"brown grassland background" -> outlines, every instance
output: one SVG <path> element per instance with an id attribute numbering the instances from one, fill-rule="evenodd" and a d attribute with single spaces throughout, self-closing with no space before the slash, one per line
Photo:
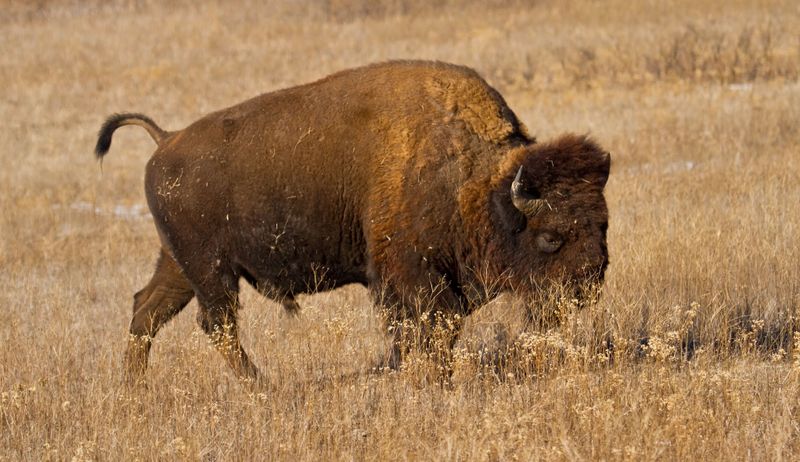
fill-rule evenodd
<path id="1" fill-rule="evenodd" d="M 289 460 L 561 460 L 798 459 L 800 448 L 800 4 L 792 0 L 560 1 L 368 0 L 195 2 L 53 0 L 32 2 L 2 0 L 0 4 L 0 454 L 0 460 Z M 266 91 L 314 80 L 344 68 L 395 58 L 437 59 L 472 66 L 496 87 L 539 140 L 565 132 L 589 133 L 613 154 L 612 174 L 608 184 L 610 265 L 602 300 L 583 311 L 565 309 L 561 326 L 523 326 L 512 297 L 502 297 L 473 316 L 455 355 L 452 383 L 444 386 L 430 379 L 431 362 L 416 354 L 400 372 L 341 378 L 367 368 L 387 346 L 378 317 L 361 286 L 300 298 L 303 317 L 289 320 L 276 305 L 244 289 L 241 317 L 245 345 L 268 377 L 269 387 L 253 389 L 237 382 L 194 321 L 195 301 L 155 339 L 146 389 L 128 393 L 122 385 L 121 363 L 134 292 L 147 283 L 157 255 L 157 237 L 145 205 L 143 167 L 155 146 L 141 128 L 120 129 L 101 171 L 91 152 L 100 123 L 113 111 L 142 111 L 168 129 L 179 129 L 204 114 Z M 479 343 L 513 352 L 500 369 L 481 366 Z"/>

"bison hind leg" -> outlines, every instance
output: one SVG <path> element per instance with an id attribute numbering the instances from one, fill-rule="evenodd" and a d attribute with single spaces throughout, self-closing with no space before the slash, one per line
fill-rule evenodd
<path id="1" fill-rule="evenodd" d="M 182 273 L 174 259 L 162 249 L 155 271 L 149 283 L 134 296 L 133 316 L 130 325 L 130 336 L 125 358 L 125 372 L 128 383 L 133 385 L 142 381 L 147 364 L 150 347 L 152 340 L 163 325 L 175 316 L 189 303 L 194 296 L 194 292 L 190 283 Z"/>
<path id="2" fill-rule="evenodd" d="M 252 362 L 240 343 L 237 319 L 237 312 L 240 306 L 238 296 L 238 281 L 232 274 L 210 274 L 205 280 L 205 284 L 197 290 L 197 296 L 200 307 L 197 320 L 200 326 L 237 376 L 241 379 L 258 382 L 261 377 L 257 368 Z"/>

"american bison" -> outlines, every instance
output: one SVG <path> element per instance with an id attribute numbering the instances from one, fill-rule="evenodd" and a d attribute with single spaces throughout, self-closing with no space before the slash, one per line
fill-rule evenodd
<path id="1" fill-rule="evenodd" d="M 385 307 L 391 321 L 413 320 L 422 299 L 433 312 L 464 316 L 502 292 L 532 293 L 554 285 L 573 288 L 601 281 L 608 261 L 606 238 L 608 214 L 603 192 L 609 174 L 610 155 L 584 136 L 565 135 L 546 143 L 536 143 L 497 91 L 470 68 L 437 62 L 406 61 L 382 63 L 340 72 L 315 82 L 262 95 L 204 117 L 181 130 L 168 132 L 142 114 L 113 114 L 101 128 L 95 152 L 100 159 L 108 152 L 114 130 L 128 124 L 143 126 L 158 145 L 146 167 L 145 194 L 162 244 L 152 280 L 135 295 L 125 369 L 131 380 L 143 377 L 151 341 L 161 327 L 197 296 L 200 308 L 198 322 L 241 378 L 258 378 L 258 371 L 238 342 L 236 318 L 240 278 L 293 313 L 299 309 L 294 296 L 357 283 L 367 286 L 376 304 Z M 397 367 L 401 358 L 400 329 L 396 329 L 384 366 Z"/>

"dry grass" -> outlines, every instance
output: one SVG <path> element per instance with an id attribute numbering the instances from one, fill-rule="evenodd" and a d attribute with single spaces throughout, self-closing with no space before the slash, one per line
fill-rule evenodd
<path id="1" fill-rule="evenodd" d="M 488 13 L 479 2 L 395 0 L 378 5 L 368 1 L 171 2 L 169 7 L 153 1 L 5 1 L 0 9 L 0 162 L 0 394 L 0 460 L 59 460 L 446 459 L 450 460 L 565 459 L 795 459 L 800 456 L 800 98 L 800 10 L 793 1 L 557 2 L 498 2 Z M 543 139 L 564 131 L 589 132 L 612 152 L 614 165 L 607 192 L 612 217 L 609 240 L 612 263 L 601 303 L 583 312 L 566 311 L 560 328 L 532 328 L 517 338 L 521 318 L 508 299 L 501 299 L 475 315 L 456 354 L 452 387 L 427 382 L 425 359 L 412 357 L 403 372 L 338 381 L 340 375 L 364 369 L 386 346 L 364 290 L 356 287 L 300 299 L 305 315 L 296 323 L 280 315 L 278 306 L 245 291 L 243 318 L 245 342 L 270 379 L 270 388 L 253 392 L 235 381 L 194 323 L 192 306 L 162 331 L 154 345 L 147 392 L 129 394 L 121 386 L 121 362 L 133 293 L 148 280 L 157 252 L 157 236 L 143 207 L 142 169 L 153 146 L 141 130 L 120 130 L 101 174 L 91 154 L 95 133 L 106 114 L 121 110 L 144 111 L 167 128 L 179 128 L 201 115 L 262 92 L 315 79 L 336 70 L 388 58 L 432 58 L 472 65 L 502 92 L 533 133 Z M 493 335 L 509 338 L 511 354 L 500 374 L 481 366 L 475 343 Z"/>

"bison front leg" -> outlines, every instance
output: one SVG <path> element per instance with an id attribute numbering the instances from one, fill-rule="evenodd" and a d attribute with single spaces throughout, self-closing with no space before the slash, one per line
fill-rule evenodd
<path id="1" fill-rule="evenodd" d="M 447 382 L 452 372 L 453 348 L 460 334 L 461 328 L 461 319 L 438 311 L 425 313 L 420 316 L 391 321 L 387 323 L 387 329 L 391 338 L 389 347 L 385 355 L 372 370 L 376 372 L 387 370 L 400 370 L 404 358 L 412 351 L 419 351 L 428 357 L 438 368 L 441 374 L 440 378 Z"/>
<path id="2" fill-rule="evenodd" d="M 399 370 L 403 359 L 412 349 L 420 351 L 438 363 L 445 375 L 449 375 L 453 348 L 461 332 L 462 318 L 457 314 L 461 309 L 460 301 L 456 294 L 445 289 L 432 293 L 422 293 L 412 300 L 393 304 L 391 308 L 383 308 L 383 314 L 386 322 L 385 327 L 391 338 L 389 349 L 375 369 L 380 370 L 384 369 Z M 387 306 L 385 297 L 381 306 Z"/>
<path id="3" fill-rule="evenodd" d="M 399 370 L 402 363 L 402 359 L 407 350 L 404 352 L 404 344 L 403 326 L 388 321 L 385 325 L 385 332 L 389 332 L 390 344 L 388 349 L 384 355 L 375 365 L 371 370 L 375 372 L 379 372 L 385 370 Z"/>
<path id="4" fill-rule="evenodd" d="M 163 325 L 183 309 L 195 295 L 191 286 L 172 257 L 162 250 L 153 275 L 148 285 L 134 296 L 133 316 L 129 328 L 130 335 L 125 356 L 125 369 L 126 381 L 131 385 L 142 382 L 147 365 L 149 352 L 152 340 Z"/>

